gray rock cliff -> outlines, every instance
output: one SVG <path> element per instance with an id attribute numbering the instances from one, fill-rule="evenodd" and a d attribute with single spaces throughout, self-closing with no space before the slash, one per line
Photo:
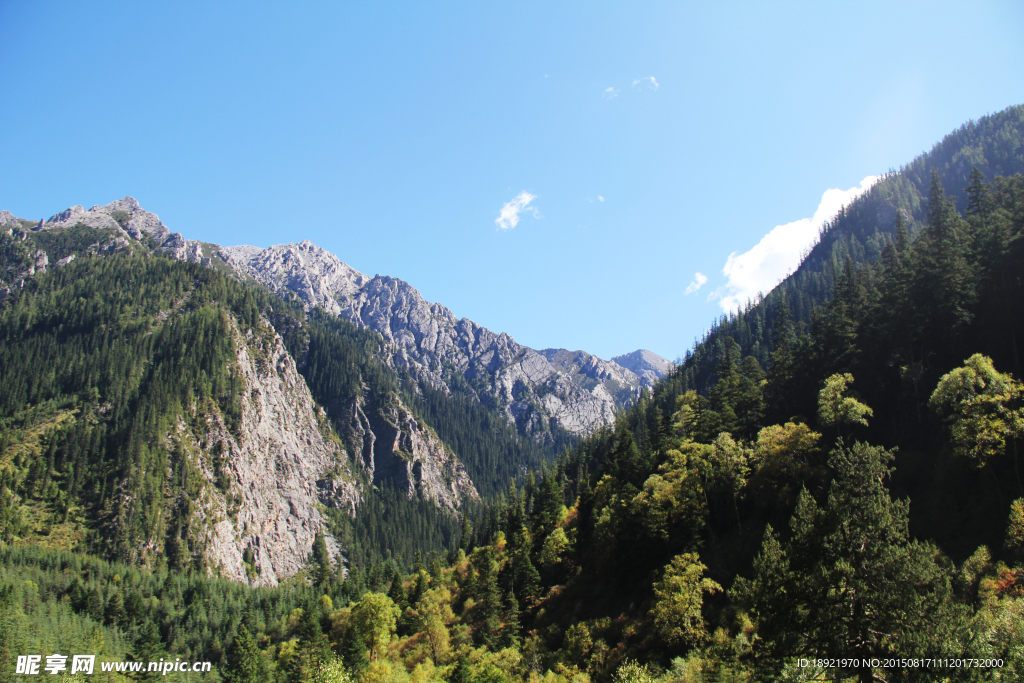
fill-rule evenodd
<path id="1" fill-rule="evenodd" d="M 672 362 L 650 351 L 641 349 L 619 356 L 613 357 L 612 361 L 622 367 L 627 369 L 652 384 L 669 374 L 676 365 Z"/>
<path id="2" fill-rule="evenodd" d="M 636 396 L 642 386 L 651 386 L 653 379 L 638 376 L 628 369 L 582 352 L 555 350 L 539 352 L 519 344 L 508 335 L 495 333 L 466 318 L 459 319 L 445 306 L 425 301 L 419 292 L 403 280 L 379 275 L 371 278 L 343 263 L 334 255 L 308 241 L 275 246 L 265 249 L 243 246 L 221 248 L 216 255 L 235 270 L 280 293 L 293 291 L 309 306 L 316 306 L 380 333 L 393 348 L 393 363 L 411 371 L 418 380 L 448 391 L 458 375 L 478 398 L 496 401 L 511 419 L 541 439 L 554 426 L 575 434 L 588 434 L 611 420 L 616 410 Z"/>
<path id="3" fill-rule="evenodd" d="M 217 415 L 208 415 L 206 433 L 192 434 L 196 466 L 207 481 L 203 494 L 193 507 L 192 529 L 205 529 L 202 542 L 208 567 L 228 578 L 271 586 L 302 569 L 311 553 L 316 533 L 323 532 L 333 554 L 339 555 L 338 543 L 331 536 L 319 506 L 341 508 L 353 514 L 361 499 L 359 479 L 351 470 L 345 451 L 331 438 L 326 416 L 313 400 L 304 381 L 278 335 L 272 332 L 268 336 L 236 333 L 237 363 L 244 385 L 241 427 L 236 435 L 231 433 Z"/>

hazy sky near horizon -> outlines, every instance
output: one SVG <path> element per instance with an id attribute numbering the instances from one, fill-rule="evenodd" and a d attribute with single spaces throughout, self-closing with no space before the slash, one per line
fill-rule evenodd
<path id="1" fill-rule="evenodd" d="M 384 273 L 407 280 L 429 300 L 532 347 L 582 349 L 606 358 L 644 347 L 671 359 L 681 356 L 721 312 L 774 285 L 795 264 L 822 221 L 881 174 L 915 158 L 960 124 L 1024 101 L 1024 2 L 803 3 L 411 2 L 392 3 L 0 2 L 0 206 L 23 218 L 42 219 L 77 203 L 87 207 L 129 195 L 189 239 L 262 246 L 310 239 L 365 274 Z"/>

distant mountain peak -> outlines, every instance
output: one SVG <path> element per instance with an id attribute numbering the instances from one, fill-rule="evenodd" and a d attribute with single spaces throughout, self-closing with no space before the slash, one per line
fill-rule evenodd
<path id="1" fill-rule="evenodd" d="M 637 349 L 639 350 L 611 358 L 612 362 L 632 372 L 652 385 L 658 380 L 668 375 L 674 366 L 672 362 L 646 349 Z"/>

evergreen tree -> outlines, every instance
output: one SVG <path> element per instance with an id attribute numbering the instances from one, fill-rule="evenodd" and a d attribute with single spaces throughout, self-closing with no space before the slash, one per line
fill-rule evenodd
<path id="1" fill-rule="evenodd" d="M 155 672 L 148 670 L 148 663 L 160 660 L 167 656 L 157 623 L 151 620 L 147 620 L 140 630 L 139 634 L 135 641 L 134 652 L 131 658 L 134 662 L 143 662 L 143 671 L 134 675 L 134 679 L 140 681 L 159 681 L 162 675 L 159 671 Z"/>
<path id="2" fill-rule="evenodd" d="M 750 607 L 759 624 L 755 656 L 763 675 L 776 676 L 788 658 L 827 652 L 859 662 L 836 673 L 855 677 L 862 683 L 876 681 L 872 667 L 861 664 L 868 658 L 898 657 L 927 642 L 937 657 L 958 655 L 966 617 L 964 610 L 952 602 L 951 577 L 934 545 L 909 540 L 907 502 L 892 500 L 884 485 L 893 453 L 860 442 L 848 449 L 840 442 L 829 461 L 836 474 L 824 509 L 804 490 L 791 521 L 793 538 L 783 547 L 769 528 L 750 583 L 739 578 L 733 594 Z M 934 671 L 893 666 L 912 679 L 929 680 Z"/>
<path id="3" fill-rule="evenodd" d="M 320 622 L 319 607 L 315 602 L 310 601 L 303 610 L 297 631 L 298 641 L 297 650 L 289 665 L 288 680 L 294 683 L 303 683 L 317 667 L 331 658 L 329 643 L 324 636 Z"/>
<path id="4" fill-rule="evenodd" d="M 243 623 L 239 627 L 227 653 L 227 664 L 223 674 L 225 683 L 261 683 L 268 679 L 268 670 L 266 661 L 260 651 L 255 638 L 247 626 Z"/>

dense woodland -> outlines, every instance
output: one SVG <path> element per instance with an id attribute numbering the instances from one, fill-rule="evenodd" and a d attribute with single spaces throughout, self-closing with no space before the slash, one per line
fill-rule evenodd
<path id="1" fill-rule="evenodd" d="M 9 653 L 90 644 L 91 651 L 148 659 L 161 652 L 218 662 L 209 681 L 547 681 L 852 681 L 1019 680 L 1024 670 L 1024 482 L 1019 461 L 1024 425 L 1019 340 L 1024 331 L 1022 108 L 1015 108 L 966 127 L 856 202 L 828 229 L 802 269 L 770 296 L 718 325 L 675 372 L 605 429 L 549 458 L 494 423 L 492 413 L 464 411 L 460 400 L 422 392 L 379 360 L 376 338 L 198 268 L 149 257 L 106 257 L 48 274 L 0 307 L 3 366 L 41 369 L 3 375 L 3 528 L 12 529 L 0 549 L 0 648 Z M 165 360 L 137 329 L 188 293 L 189 325 L 176 332 L 168 317 L 159 334 L 213 334 L 226 319 L 256 325 L 261 314 L 281 330 L 317 400 L 325 406 L 365 385 L 381 400 L 398 393 L 463 456 L 474 477 L 492 467 L 487 504 L 455 518 L 413 508 L 384 492 L 365 504 L 374 513 L 336 521 L 339 535 L 358 552 L 347 575 L 318 538 L 307 571 L 275 589 L 257 589 L 208 576 L 201 565 L 157 560 L 142 569 L 117 536 L 102 536 L 105 488 L 121 474 L 113 443 L 129 443 L 143 405 L 154 422 L 194 397 L 209 401 L 231 422 L 233 377 L 217 365 L 218 346 Z M 153 290 L 154 304 L 108 296 L 104 317 L 95 317 L 88 287 L 135 272 Z M 40 427 L 73 410 L 88 448 L 64 449 Z M 125 350 L 149 359 L 142 370 L 129 366 L 104 375 L 105 364 L 133 362 L 104 352 L 102 329 L 117 323 Z M 82 532 L 74 553 L 29 533 L 45 513 L 51 537 L 80 516 Z M 157 391 L 164 362 L 190 382 Z M 92 423 L 80 417 L 97 398 L 117 396 Z M 422 537 L 387 557 L 378 549 L 414 531 Z M 801 667 L 800 659 L 858 658 L 832 668 Z M 502 451 L 532 468 L 524 478 L 503 463 Z M 841 251 L 866 235 L 872 235 L 873 252 Z M 887 187 L 917 188 L 927 168 L 922 194 L 885 195 Z M 164 268 L 167 284 L 148 284 L 144 272 Z M 482 428 L 498 444 L 465 445 Z M 852 214 L 874 230 L 845 231 Z M 138 457 L 169 457 L 146 450 L 144 430 Z M 828 280 L 817 289 L 801 286 L 819 276 Z"/>

